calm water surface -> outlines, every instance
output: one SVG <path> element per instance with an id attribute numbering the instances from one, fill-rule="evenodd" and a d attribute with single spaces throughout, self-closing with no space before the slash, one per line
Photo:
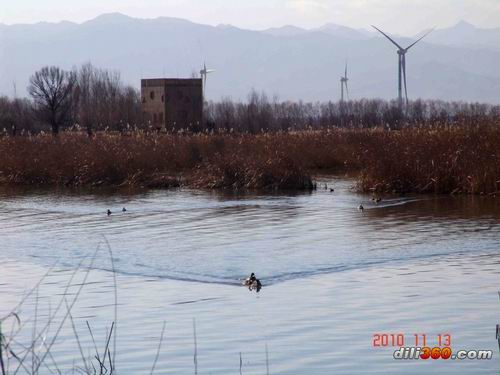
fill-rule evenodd
<path id="1" fill-rule="evenodd" d="M 370 197 L 352 193 L 350 180 L 327 181 L 335 186 L 335 193 L 321 189 L 310 194 L 282 195 L 228 195 L 187 190 L 155 191 L 135 195 L 73 193 L 0 191 L 0 316 L 13 308 L 51 266 L 52 271 L 22 307 L 23 328 L 18 338 L 31 338 L 35 308 L 39 330 L 49 313 L 53 313 L 74 270 L 83 262 L 72 283 L 68 300 L 75 293 L 94 252 L 100 246 L 87 282 L 72 312 L 86 355 L 92 355 L 85 321 L 89 321 L 102 343 L 113 319 L 113 280 L 109 256 L 102 243 L 106 238 L 113 251 L 118 287 L 117 367 L 120 374 L 149 373 L 156 351 L 162 325 L 166 321 L 165 336 L 155 374 L 193 374 L 193 318 L 196 318 L 199 374 L 239 374 L 241 353 L 243 374 L 262 374 L 266 372 L 265 347 L 269 347 L 269 362 L 271 374 L 355 374 L 380 373 L 499 374 L 498 346 L 495 340 L 495 325 L 500 323 L 500 305 L 497 292 L 500 288 L 500 200 L 488 197 L 387 197 L 377 206 Z M 392 349 L 371 347 L 374 333 L 404 333 L 410 346 L 415 333 L 424 333 L 434 341 L 440 332 L 452 335 L 452 349 L 496 349 L 492 361 L 466 361 L 398 362 L 392 359 Z M 52 350 L 62 369 L 82 364 L 71 323 L 66 322 Z M 257 295 L 240 286 L 239 279 L 254 271 L 266 286 Z M 49 332 L 56 332 L 58 322 L 53 322 Z M 360 202 L 366 207 L 363 213 L 356 210 Z M 114 212 L 109 218 L 105 213 L 108 208 Z"/>

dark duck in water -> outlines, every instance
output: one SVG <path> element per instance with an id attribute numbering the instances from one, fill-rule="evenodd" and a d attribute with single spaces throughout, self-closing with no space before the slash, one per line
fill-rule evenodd
<path id="1" fill-rule="evenodd" d="M 250 273 L 252 274 L 247 278 L 244 280 L 243 284 L 246 286 L 251 290 L 256 290 L 258 293 L 262 287 L 262 285 L 259 279 L 257 279 L 254 273 Z"/>

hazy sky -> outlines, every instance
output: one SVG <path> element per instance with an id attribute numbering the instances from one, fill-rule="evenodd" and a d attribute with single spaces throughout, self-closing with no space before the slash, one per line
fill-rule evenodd
<path id="1" fill-rule="evenodd" d="M 411 34 L 432 26 L 444 27 L 449 26 L 462 19 L 482 27 L 500 27 L 500 0 L 14 0 L 0 0 L 0 22 L 9 24 L 67 20 L 81 22 L 103 13 L 120 12 L 134 17 L 147 18 L 166 16 L 185 18 L 197 22 L 215 25 L 221 23 L 229 23 L 243 28 L 258 29 L 289 24 L 306 27 L 314 27 L 330 22 L 357 27 L 367 27 L 374 22 L 392 33 Z"/>

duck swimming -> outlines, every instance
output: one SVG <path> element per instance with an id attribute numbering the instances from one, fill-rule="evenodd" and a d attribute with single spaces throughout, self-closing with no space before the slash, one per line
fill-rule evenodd
<path id="1" fill-rule="evenodd" d="M 359 212 L 360 211 L 363 211 L 364 209 L 363 205 L 361 203 L 358 207 Z"/>
<path id="2" fill-rule="evenodd" d="M 244 280 L 243 285 L 248 286 L 249 290 L 255 290 L 258 292 L 262 288 L 262 284 L 259 279 L 258 280 L 253 272 L 252 272 L 250 276 L 246 279 Z"/>
<path id="3" fill-rule="evenodd" d="M 127 210 L 124 206 L 122 209 L 122 212 L 126 212 Z"/>
<path id="4" fill-rule="evenodd" d="M 257 280 L 255 274 L 252 272 L 250 276 L 244 280 L 244 285 L 247 286 L 251 285 L 253 282 Z"/>
<path id="5" fill-rule="evenodd" d="M 107 216 L 110 216 L 112 213 L 109 208 L 107 211 Z"/>

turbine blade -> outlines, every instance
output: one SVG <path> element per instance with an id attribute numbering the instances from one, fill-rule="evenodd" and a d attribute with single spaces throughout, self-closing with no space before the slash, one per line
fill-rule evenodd
<path id="1" fill-rule="evenodd" d="M 348 101 L 349 99 L 349 95 L 348 84 L 346 80 L 345 82 L 345 86 L 347 97 Z"/>
<path id="2" fill-rule="evenodd" d="M 406 106 L 408 106 L 408 99 L 407 86 L 406 67 L 406 61 L 405 54 L 403 54 L 402 57 L 402 65 L 404 84 L 405 92 Z"/>
<path id="3" fill-rule="evenodd" d="M 378 31 L 388 39 L 395 45 L 400 49 L 404 49 L 402 47 L 391 38 L 385 33 L 384 32 L 373 25 L 371 26 Z"/>
<path id="4" fill-rule="evenodd" d="M 413 43 L 406 48 L 405 50 L 407 51 L 411 48 L 416 44 L 419 42 L 433 31 L 434 31 L 434 28 L 432 28 L 421 37 Z"/>

